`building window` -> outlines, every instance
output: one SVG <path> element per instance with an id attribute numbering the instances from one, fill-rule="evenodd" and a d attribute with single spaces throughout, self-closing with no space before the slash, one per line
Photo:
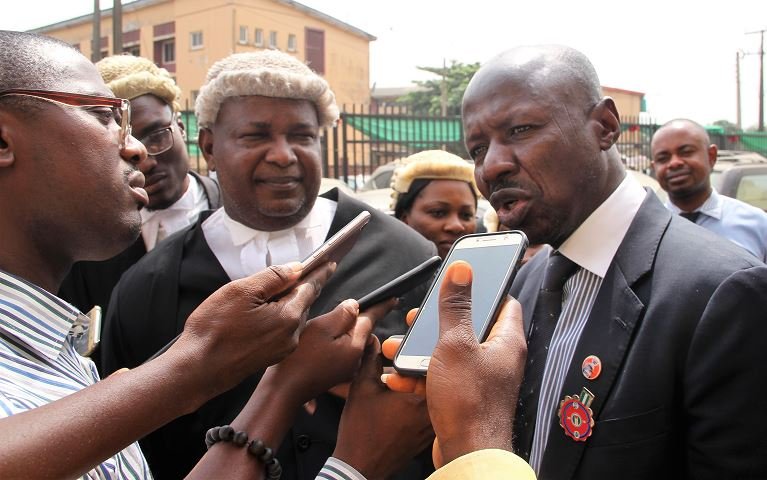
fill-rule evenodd
<path id="1" fill-rule="evenodd" d="M 277 43 L 277 32 L 275 31 L 271 31 L 269 35 L 269 48 L 276 49 L 278 48 Z"/>
<path id="2" fill-rule="evenodd" d="M 297 42 L 296 35 L 294 34 L 289 34 L 288 39 L 287 50 L 290 52 L 295 52 L 297 49 Z"/>
<path id="3" fill-rule="evenodd" d="M 239 29 L 239 43 L 242 44 L 248 44 L 249 28 L 246 26 L 240 26 Z"/>
<path id="4" fill-rule="evenodd" d="M 175 40 L 169 40 L 162 43 L 162 64 L 169 64 L 175 63 Z"/>
<path id="5" fill-rule="evenodd" d="M 131 46 L 124 46 L 123 49 L 123 53 L 125 54 L 129 54 L 135 56 L 140 56 L 140 45 L 133 45 Z"/>
<path id="6" fill-rule="evenodd" d="M 192 49 L 198 49 L 203 47 L 203 32 L 201 31 L 190 32 L 190 43 Z"/>
<path id="7" fill-rule="evenodd" d="M 263 47 L 264 45 L 264 40 L 263 29 L 259 28 L 256 28 L 255 31 L 254 45 L 258 47 Z"/>

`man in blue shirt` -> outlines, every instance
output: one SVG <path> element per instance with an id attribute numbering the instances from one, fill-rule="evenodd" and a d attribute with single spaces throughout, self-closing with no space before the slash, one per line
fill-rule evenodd
<path id="1" fill-rule="evenodd" d="M 720 195 L 711 187 L 710 174 L 717 158 L 717 146 L 711 142 L 707 133 L 703 127 L 695 122 L 687 119 L 677 119 L 664 124 L 655 134 L 652 140 L 652 164 L 661 187 L 669 194 L 669 200 L 666 205 L 669 210 L 684 217 L 705 228 L 739 245 L 763 261 L 767 261 L 767 214 L 761 210 L 736 199 Z"/>

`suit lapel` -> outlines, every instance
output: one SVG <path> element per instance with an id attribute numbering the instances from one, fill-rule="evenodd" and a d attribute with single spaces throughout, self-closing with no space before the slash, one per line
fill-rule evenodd
<path id="1" fill-rule="evenodd" d="M 591 407 L 595 420 L 599 420 L 601 411 L 619 374 L 626 354 L 629 350 L 634 330 L 641 320 L 646 305 L 649 300 L 645 281 L 652 268 L 659 243 L 672 217 L 653 193 L 648 193 L 620 246 L 604 278 L 588 320 L 581 335 L 560 393 L 559 401 L 566 395 L 578 395 L 585 386 L 595 395 Z M 540 472 L 540 478 L 572 478 L 589 440 L 577 442 L 565 435 L 563 428 L 559 424 L 560 418 L 556 414 L 552 420 L 548 441 Z M 597 355 L 601 361 L 603 372 L 594 380 L 587 380 L 581 370 L 582 361 L 589 355 Z M 596 427 L 592 435 L 600 435 Z"/>

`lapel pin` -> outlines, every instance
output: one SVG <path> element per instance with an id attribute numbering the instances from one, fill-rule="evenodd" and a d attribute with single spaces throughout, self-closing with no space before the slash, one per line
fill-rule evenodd
<path id="1" fill-rule="evenodd" d="M 560 421 L 560 425 L 564 430 L 566 435 L 575 441 L 580 442 L 584 442 L 593 432 L 594 422 L 593 413 L 590 407 L 594 399 L 594 394 L 584 387 L 579 395 L 567 396 L 561 401 L 558 414 Z"/>
<path id="2" fill-rule="evenodd" d="M 602 369 L 601 360 L 595 355 L 589 355 L 583 360 L 581 368 L 582 373 L 586 379 L 591 380 L 595 380 L 601 373 L 601 367 Z"/>

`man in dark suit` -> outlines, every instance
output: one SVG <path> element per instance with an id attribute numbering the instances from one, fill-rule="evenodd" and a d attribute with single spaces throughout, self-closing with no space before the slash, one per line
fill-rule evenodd
<path id="1" fill-rule="evenodd" d="M 195 222 L 200 212 L 220 207 L 219 188 L 216 181 L 190 170 L 186 147 L 184 126 L 179 117 L 179 102 L 180 90 L 168 72 L 158 67 L 149 59 L 128 55 L 107 57 L 96 64 L 105 83 L 119 97 L 129 99 L 132 107 L 131 124 L 133 135 L 145 145 L 148 155 L 138 166 L 146 178 L 146 187 L 150 203 L 141 211 L 142 223 L 142 234 L 131 246 L 112 258 L 102 261 L 86 261 L 74 263 L 58 294 L 84 312 L 97 305 L 106 313 L 112 290 L 124 272 L 155 247 L 159 240 Z"/>
<path id="2" fill-rule="evenodd" d="M 752 478 L 767 477 L 767 420 L 762 411 L 767 391 L 762 366 L 764 340 L 767 336 L 765 281 L 762 263 L 725 240 L 671 215 L 652 193 L 643 191 L 625 172 L 615 145 L 621 130 L 619 115 L 612 99 L 601 97 L 599 80 L 591 64 L 583 54 L 563 46 L 517 48 L 504 53 L 484 65 L 470 82 L 463 101 L 463 119 L 467 148 L 476 164 L 475 176 L 481 192 L 491 201 L 505 227 L 524 230 L 533 244 L 545 243 L 554 247 L 534 257 L 520 272 L 510 292 L 522 302 L 528 339 L 528 359 L 515 422 L 515 447 L 543 479 Z"/>
<path id="3" fill-rule="evenodd" d="M 115 290 L 103 340 L 103 364 L 106 372 L 140 364 L 181 332 L 187 313 L 223 284 L 274 263 L 302 259 L 364 209 L 373 215 L 353 249 L 346 255 L 312 307 L 311 317 L 329 311 L 346 298 L 357 298 L 436 254 L 435 246 L 403 224 L 335 190 L 318 197 L 321 174 L 319 128 L 332 125 L 339 116 L 334 97 L 325 81 L 292 56 L 274 50 L 256 53 L 232 55 L 214 64 L 198 97 L 196 111 L 201 128 L 200 145 L 211 170 L 217 171 L 224 208 L 203 215 L 193 227 L 185 229 L 158 246 L 125 274 Z M 182 478 L 205 451 L 202 439 L 207 428 L 228 423 L 245 403 L 261 377 L 256 374 L 191 415 L 175 421 L 142 440 L 142 448 L 157 479 Z M 285 478 L 314 478 L 333 451 L 343 400 L 329 394 L 321 396 L 298 419 L 279 451 Z M 421 287 L 407 294 L 393 311 L 378 321 L 375 332 L 381 337 L 405 332 L 404 311 L 419 305 L 427 288 Z M 417 471 L 413 478 L 424 478 L 425 472 Z M 424 407 L 422 421 L 428 422 Z"/>

